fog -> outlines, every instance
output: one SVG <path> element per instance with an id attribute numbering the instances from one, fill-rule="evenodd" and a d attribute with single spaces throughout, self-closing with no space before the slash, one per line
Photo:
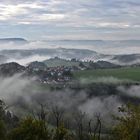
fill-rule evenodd
<path id="1" fill-rule="evenodd" d="M 105 115 L 116 113 L 117 107 L 121 105 L 122 101 L 120 100 L 119 96 L 115 95 L 114 96 L 110 95 L 102 96 L 93 96 L 89 98 L 86 91 L 74 91 L 69 89 L 61 90 L 62 91 L 39 90 L 41 89 L 34 86 L 34 79 L 24 78 L 19 74 L 9 78 L 0 78 L 0 98 L 4 100 L 10 107 L 11 110 L 15 113 L 21 114 L 26 111 L 30 113 L 32 109 L 37 109 L 39 103 L 44 103 L 49 109 L 53 106 L 57 106 L 62 107 L 71 112 L 76 109 L 85 112 L 91 116 L 94 114 L 99 112 Z M 0 51 L 5 50 L 12 50 L 16 49 L 23 50 L 27 50 L 43 48 L 55 48 L 62 47 L 67 48 L 90 49 L 96 51 L 100 53 L 109 54 L 120 54 L 139 53 L 140 49 L 139 45 L 131 47 L 129 46 L 122 47 L 121 45 L 117 47 L 118 46 L 102 46 L 89 44 L 85 45 L 86 43 L 74 46 L 69 40 L 69 44 L 60 43 L 60 45 L 55 43 L 44 41 L 33 41 L 22 45 L 18 45 L 14 43 L 2 44 L 0 46 Z M 102 78 L 88 79 L 81 79 L 81 83 L 86 84 L 91 83 L 106 84 L 104 83 L 113 84 L 120 84 L 128 82 L 133 82 L 126 79 L 122 80 L 112 77 L 100 77 Z M 5 62 L 17 62 L 20 64 L 25 65 L 33 61 L 42 61 L 50 58 L 50 56 L 46 55 L 33 54 L 23 58 L 20 55 L 20 58 L 10 58 Z M 138 86 L 134 86 L 127 88 L 120 86 L 117 90 L 128 96 L 132 96 L 140 97 L 139 93 L 140 87 Z"/>
<path id="2" fill-rule="evenodd" d="M 66 48 L 83 49 L 87 49 L 95 51 L 99 53 L 108 54 L 117 54 L 115 55 L 122 54 L 135 54 L 140 53 L 140 42 L 132 40 L 132 42 L 128 40 L 127 42 L 127 40 L 123 42 L 119 41 L 104 41 L 106 42 L 100 41 L 96 41 L 96 40 L 91 41 L 77 40 L 78 41 L 70 40 L 50 40 L 46 41 L 28 41 L 28 43 L 22 44 L 17 44 L 13 42 L 5 43 L 1 43 L 0 46 L 0 50 L 4 50 L 19 49 L 24 49 L 28 50 L 31 49 L 48 48 Z"/>
<path id="3" fill-rule="evenodd" d="M 129 87 L 119 86 L 118 89 L 122 94 L 132 97 L 140 98 L 140 85 L 133 85 Z"/>
<path id="4" fill-rule="evenodd" d="M 72 49 L 70 48 L 77 49 L 88 49 L 97 52 L 97 55 L 93 56 L 94 55 L 88 56 L 90 55 L 84 56 L 83 56 L 82 60 L 92 60 L 97 61 L 101 60 L 108 61 L 118 64 L 124 65 L 125 64 L 116 60 L 110 60 L 112 59 L 112 55 L 127 54 L 136 54 L 140 53 L 140 43 L 137 41 L 131 41 L 133 42 L 127 41 L 123 42 L 119 41 L 87 41 L 81 40 L 83 41 L 59 40 L 50 40 L 46 41 L 29 41 L 27 42 L 22 44 L 14 42 L 1 43 L 0 46 L 0 55 L 6 55 L 6 60 L 3 62 L 13 62 L 11 61 L 17 62 L 22 65 L 25 65 L 33 61 L 42 61 L 50 58 L 51 57 L 56 57 L 56 56 L 67 59 L 72 59 L 68 57 L 70 56 L 65 56 L 64 53 L 65 52 L 57 51 L 57 54 L 52 54 L 46 53 L 41 54 L 35 50 L 40 49 L 54 49 L 54 52 L 56 48 L 63 48 Z M 140 62 L 140 61 L 139 57 L 138 59 L 134 60 L 135 61 L 129 64 L 131 64 Z M 7 52 L 8 50 L 15 51 L 14 53 L 8 52 L 4 53 L 5 49 Z M 105 56 L 100 58 L 100 54 L 105 54 L 110 56 Z M 71 54 L 72 57 L 76 57 L 75 55 Z M 78 59 L 79 59 L 80 55 L 79 58 L 77 55 Z M 34 52 L 34 50 L 35 51 L 35 55 Z"/>
<path id="5" fill-rule="evenodd" d="M 15 62 L 21 64 L 19 65 L 24 65 L 25 66 L 34 61 L 42 61 L 52 58 L 49 56 L 42 56 L 38 55 L 34 55 L 29 57 L 18 59 L 9 59 L 6 61 L 7 63 L 11 62 Z"/>
<path id="6" fill-rule="evenodd" d="M 91 118 L 95 113 L 100 113 L 104 116 L 109 116 L 117 112 L 117 109 L 122 103 L 119 98 L 115 94 L 114 96 L 110 95 L 102 96 L 95 96 L 89 97 L 89 96 L 86 91 L 83 90 L 77 91 L 69 89 L 65 89 L 56 91 L 52 91 L 48 89 L 44 90 L 38 87 L 35 86 L 37 86 L 34 81 L 34 77 L 33 79 L 22 78 L 20 74 L 13 76 L 9 78 L 0 78 L 0 84 L 1 82 L 0 89 L 0 99 L 4 100 L 9 107 L 10 105 L 9 109 L 19 116 L 32 113 L 33 109 L 35 112 L 39 107 L 39 103 L 46 105 L 46 109 L 50 109 L 54 106 L 57 106 L 66 110 L 66 112 L 72 113 L 74 111 L 78 110 L 87 113 Z"/>
<path id="7" fill-rule="evenodd" d="M 72 117 L 73 113 L 76 112 L 81 111 L 86 114 L 88 118 L 92 118 L 96 114 L 100 114 L 103 119 L 106 123 L 111 122 L 112 115 L 119 115 L 118 111 L 118 107 L 126 103 L 122 100 L 121 96 L 125 95 L 127 97 L 133 97 L 140 98 L 140 86 L 131 86 L 127 87 L 122 85 L 122 86 L 117 86 L 118 82 L 116 85 L 116 79 L 113 87 L 114 89 L 115 86 L 116 90 L 114 90 L 109 86 L 106 87 L 102 85 L 102 84 L 106 85 L 108 80 L 109 81 L 114 80 L 113 78 L 109 79 L 105 78 L 104 81 L 105 83 L 94 83 L 95 85 L 96 90 L 92 90 L 91 94 L 86 90 L 84 88 L 80 90 L 76 90 L 67 88 L 59 90 L 51 90 L 47 87 L 45 88 L 35 82 L 36 77 L 32 78 L 23 78 L 21 74 L 17 74 L 13 76 L 5 78 L 4 77 L 0 77 L 0 99 L 1 99 L 10 107 L 7 109 L 11 111 L 19 117 L 23 117 L 26 115 L 33 115 L 33 112 L 38 112 L 40 109 L 40 103 L 44 106 L 47 111 L 51 111 L 53 107 L 57 106 L 59 108 L 63 109 L 65 112 L 67 116 Z M 96 84 L 100 84 L 103 86 L 97 86 L 96 88 Z M 108 88 L 110 88 L 110 91 L 108 91 Z"/>
<path id="8" fill-rule="evenodd" d="M 108 120 L 111 116 L 111 115 L 119 113 L 116 111 L 118 111 L 118 107 L 121 106 L 122 102 L 120 101 L 119 97 L 118 97 L 114 95 L 115 96 L 99 97 L 94 97 L 90 99 L 86 99 L 88 100 L 83 104 L 79 106 L 79 108 L 82 112 L 86 112 L 90 117 L 94 116 L 92 115 L 98 113 L 102 115 L 100 116 L 104 116 L 109 117 Z"/>

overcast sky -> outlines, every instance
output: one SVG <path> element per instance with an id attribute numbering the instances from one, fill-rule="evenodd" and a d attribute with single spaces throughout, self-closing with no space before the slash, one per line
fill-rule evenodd
<path id="1" fill-rule="evenodd" d="M 106 40 L 107 39 L 115 40 L 124 39 L 140 39 L 140 0 L 0 0 L 0 38 L 9 37 L 22 37 L 28 39 L 40 39 L 38 40 L 45 39 L 102 39 Z"/>

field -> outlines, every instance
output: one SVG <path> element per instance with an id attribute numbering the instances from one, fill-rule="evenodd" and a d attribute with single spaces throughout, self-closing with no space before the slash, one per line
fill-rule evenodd
<path id="1" fill-rule="evenodd" d="M 104 78 L 102 77 L 106 78 L 111 77 L 116 78 L 122 80 L 128 80 L 140 82 L 140 68 L 117 68 L 113 69 L 105 69 L 87 70 L 74 72 L 74 77 L 77 79 L 93 79 Z"/>

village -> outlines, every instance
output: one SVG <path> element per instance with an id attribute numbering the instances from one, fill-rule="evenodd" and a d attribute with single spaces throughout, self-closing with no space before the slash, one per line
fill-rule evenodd
<path id="1" fill-rule="evenodd" d="M 36 79 L 36 81 L 38 81 L 45 84 L 57 84 L 64 83 L 68 82 L 72 80 L 72 71 L 71 73 L 72 69 L 69 67 L 64 66 L 50 67 L 45 67 L 47 66 L 43 64 L 45 63 L 39 62 L 35 61 L 37 62 L 32 62 L 27 68 L 26 66 L 26 71 L 24 72 L 30 76 L 34 76 L 38 77 Z"/>

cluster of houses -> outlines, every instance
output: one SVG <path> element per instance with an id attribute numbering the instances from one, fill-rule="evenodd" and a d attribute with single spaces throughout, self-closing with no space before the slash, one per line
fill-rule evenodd
<path id="1" fill-rule="evenodd" d="M 71 68 L 63 66 L 53 67 L 46 67 L 46 65 L 40 62 L 34 62 L 32 63 L 27 67 L 27 71 L 29 75 L 32 75 L 37 77 L 37 81 L 41 82 L 42 83 L 51 84 L 55 84 L 53 83 L 57 84 L 69 82 L 72 79 Z"/>
<path id="2" fill-rule="evenodd" d="M 50 84 L 55 83 L 55 84 L 59 83 L 59 84 L 61 83 L 68 82 L 70 81 L 72 77 L 71 72 L 69 68 L 65 67 L 61 66 L 63 67 L 56 67 L 48 68 L 45 72 L 44 70 L 45 74 L 43 74 L 42 78 L 41 76 L 39 80 L 44 83 Z"/>

